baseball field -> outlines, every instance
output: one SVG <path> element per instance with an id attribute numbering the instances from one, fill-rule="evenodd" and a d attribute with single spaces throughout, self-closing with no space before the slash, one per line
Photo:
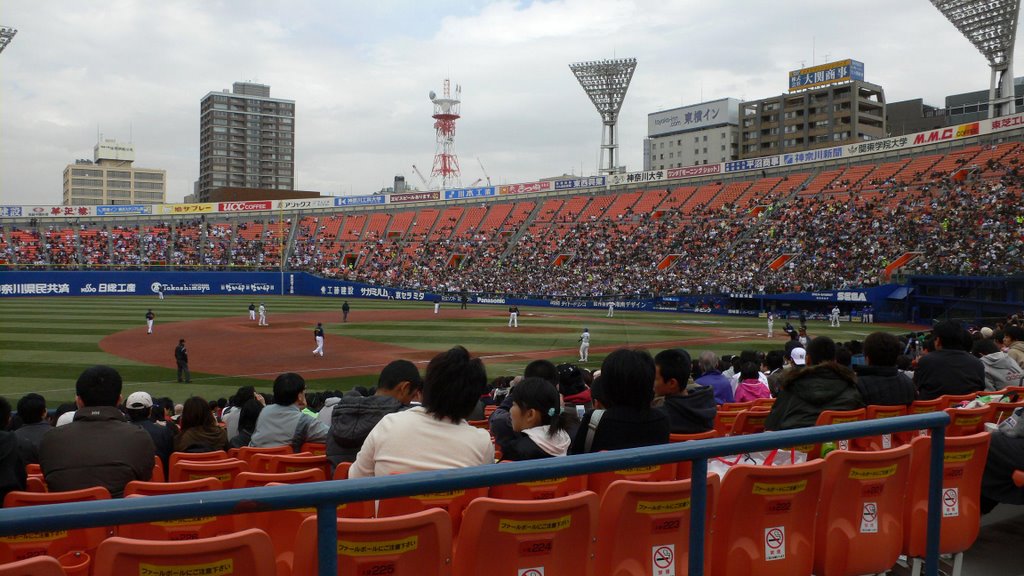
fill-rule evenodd
<path id="1" fill-rule="evenodd" d="M 776 320 L 774 339 L 767 339 L 765 319 L 656 312 L 616 311 L 612 319 L 604 311 L 521 307 L 518 328 L 509 328 L 506 307 L 473 305 L 462 311 L 457 304 L 444 304 L 436 315 L 432 304 L 352 299 L 348 322 L 343 324 L 340 299 L 273 295 L 260 300 L 239 296 L 170 296 L 163 300 L 151 297 L 0 298 L 0 394 L 13 402 L 28 391 L 44 394 L 50 407 L 74 398 L 74 380 L 88 365 L 107 364 L 116 367 L 125 379 L 125 396 L 136 389 L 180 400 L 196 394 L 208 399 L 230 396 L 243 383 L 269 390 L 274 376 L 289 370 L 304 375 L 310 390 L 341 389 L 373 384 L 381 367 L 392 359 L 405 358 L 424 366 L 435 353 L 460 343 L 484 360 L 490 378 L 519 374 L 527 363 L 538 358 L 576 363 L 579 336 L 585 326 L 592 334 L 588 368 L 596 370 L 607 353 L 621 346 L 646 348 L 654 353 L 669 347 L 683 347 L 695 356 L 703 349 L 732 354 L 744 349 L 769 350 L 784 345 L 783 321 Z M 845 323 L 839 328 L 829 328 L 827 320 L 809 323 L 809 336 L 827 335 L 838 341 L 860 339 L 876 329 L 905 333 L 913 327 Z M 177 383 L 174 349 L 180 339 L 186 339 L 192 383 Z M 313 357 L 313 327 L 322 321 L 326 334 L 325 357 Z M 249 303 L 265 303 L 269 326 L 261 327 L 247 316 Z M 156 314 L 154 334 L 147 334 L 145 315 L 150 308 Z"/>

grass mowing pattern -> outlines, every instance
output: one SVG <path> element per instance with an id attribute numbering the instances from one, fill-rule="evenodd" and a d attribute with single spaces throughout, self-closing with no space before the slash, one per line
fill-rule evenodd
<path id="1" fill-rule="evenodd" d="M 291 296 L 266 296 L 255 300 L 247 296 L 172 296 L 162 301 L 152 297 L 61 297 L 0 299 L 0 394 L 14 403 L 27 392 L 41 392 L 51 407 L 74 398 L 74 381 L 82 370 L 95 364 L 108 364 L 119 370 L 125 381 L 124 395 L 139 389 L 180 401 L 194 394 L 210 399 L 231 395 L 241 385 L 252 384 L 262 391 L 271 388 L 268 381 L 242 377 L 194 373 L 192 384 L 177 384 L 174 369 L 141 364 L 105 353 L 99 347 L 100 340 L 110 334 L 144 325 L 145 310 L 152 308 L 157 316 L 157 325 L 205 318 L 246 317 L 249 302 L 265 301 L 270 319 L 282 314 L 321 311 L 340 314 L 341 299 Z M 361 322 L 362 313 L 369 310 L 430 309 L 432 304 L 351 299 L 350 321 L 342 331 L 337 323 L 325 323 L 329 342 L 331 333 L 420 350 L 443 350 L 460 343 L 484 359 L 490 377 L 520 374 L 530 359 L 516 354 L 536 352 L 556 362 L 576 362 L 579 333 L 587 326 L 592 335 L 589 369 L 598 368 L 604 355 L 594 349 L 607 346 L 644 347 L 655 353 L 667 347 L 682 346 L 695 358 L 701 349 L 733 354 L 742 349 L 768 350 L 782 347 L 783 339 L 766 340 L 764 319 L 617 311 L 614 319 L 605 319 L 606 310 L 568 310 L 548 308 L 522 308 L 518 329 L 508 328 L 506 308 L 498 306 L 473 306 L 474 310 L 492 310 L 494 315 L 483 318 L 461 318 L 449 312 L 455 305 L 445 304 L 440 314 L 425 321 Z M 811 323 L 811 336 L 826 334 L 837 340 L 859 339 L 879 328 L 901 333 L 906 330 L 846 323 L 841 329 L 829 329 L 826 322 Z M 306 374 L 310 390 L 341 389 L 374 384 L 377 376 L 316 379 L 316 374 Z M 739 331 L 731 339 L 716 343 L 686 341 L 711 337 L 720 329 Z"/>

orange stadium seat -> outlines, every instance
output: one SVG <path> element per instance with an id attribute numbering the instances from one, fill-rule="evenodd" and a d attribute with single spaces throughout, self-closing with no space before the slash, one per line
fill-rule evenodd
<path id="1" fill-rule="evenodd" d="M 759 433 L 765 431 L 765 423 L 769 415 L 769 411 L 748 409 L 740 412 L 733 424 L 731 432 L 732 436 Z"/>
<path id="2" fill-rule="evenodd" d="M 160 541 L 140 540 L 117 537 L 107 539 L 98 548 L 94 565 L 96 573 L 105 575 L 152 574 L 244 574 L 248 576 L 276 576 L 275 562 L 271 540 L 265 532 L 255 529 L 207 538 L 177 541 Z"/>
<path id="3" fill-rule="evenodd" d="M 413 513 L 432 508 L 439 508 L 445 510 L 451 518 L 452 533 L 458 535 L 465 507 L 474 500 L 487 495 L 487 487 L 482 488 L 462 489 L 445 492 L 424 494 L 416 496 L 382 499 L 378 502 L 377 517 L 395 516 Z"/>
<path id="4" fill-rule="evenodd" d="M 945 410 L 950 416 L 950 422 L 946 428 L 946 436 L 966 436 L 978 433 L 985 430 L 984 424 L 992 420 L 996 411 L 992 404 L 977 408 L 948 408 Z"/>
<path id="5" fill-rule="evenodd" d="M 560 576 L 589 575 L 593 569 L 599 502 L 596 494 L 585 491 L 561 498 L 528 501 L 479 498 L 470 503 L 465 512 L 463 530 L 458 534 L 453 563 L 453 575 L 458 576 L 473 576 L 484 574 L 499 576 L 514 576 L 526 574 L 556 574 Z"/>
<path id="6" fill-rule="evenodd" d="M 492 486 L 489 490 L 489 496 L 493 498 L 512 500 L 526 500 L 545 499 L 562 497 L 586 490 L 587 476 L 579 475 L 510 484 Z"/>
<path id="7" fill-rule="evenodd" d="M 232 532 L 235 528 L 234 519 L 230 516 L 201 516 L 167 521 L 159 521 L 121 525 L 118 530 L 118 535 L 128 538 L 165 541 L 186 540 L 215 536 Z M 154 482 L 132 481 L 125 487 L 125 497 L 140 497 L 211 491 L 222 489 L 222 483 L 212 476 L 188 481 L 174 482 Z"/>
<path id="8" fill-rule="evenodd" d="M 271 455 L 267 472 L 276 473 L 293 472 L 312 468 L 324 471 L 325 478 L 332 473 L 330 463 L 324 454 L 318 454 L 320 455 L 299 453 L 295 454 Z"/>
<path id="9" fill-rule="evenodd" d="M 778 467 L 739 465 L 732 467 L 723 478 L 714 520 L 710 575 L 715 576 L 735 576 L 756 574 L 760 576 L 808 576 L 812 573 L 815 542 L 815 522 L 825 462 L 821 459 L 807 463 Z"/>
<path id="10" fill-rule="evenodd" d="M 198 461 L 210 461 L 227 459 L 228 457 L 226 452 L 222 450 L 207 452 L 173 452 L 168 461 L 168 467 L 173 468 L 176 463 L 181 460 Z"/>
<path id="11" fill-rule="evenodd" d="M 234 477 L 233 488 L 245 488 L 263 486 L 273 483 L 284 484 L 293 484 L 322 481 L 327 478 L 323 470 L 319 468 L 309 468 L 290 472 L 272 473 L 243 472 Z"/>
<path id="12" fill-rule="evenodd" d="M 819 576 L 853 576 L 886 572 L 896 564 L 902 547 L 904 499 L 910 472 L 911 447 L 907 445 L 894 449 L 872 452 L 834 451 L 826 456 L 822 494 L 818 507 L 814 560 L 814 575 Z"/>
<path id="13" fill-rule="evenodd" d="M 238 459 L 225 459 L 221 460 L 201 461 L 181 460 L 171 465 L 168 482 L 179 482 L 185 480 L 192 480 L 207 477 L 213 477 L 219 480 L 225 489 L 230 488 L 235 478 L 239 473 L 249 471 L 248 464 Z"/>
<path id="14" fill-rule="evenodd" d="M 852 444 L 855 450 L 886 450 L 906 442 L 901 441 L 901 436 L 890 433 L 881 435 L 858 438 L 853 439 Z M 870 405 L 865 408 L 865 414 L 864 419 L 869 420 L 892 417 L 903 416 L 907 414 L 907 406 L 894 406 Z"/>
<path id="15" fill-rule="evenodd" d="M 293 454 L 294 452 L 291 446 L 287 445 L 270 447 L 256 447 L 244 446 L 237 449 L 237 455 L 230 456 L 246 461 L 250 466 L 253 471 L 262 471 L 255 468 L 253 460 L 253 456 L 257 454 L 268 454 L 272 455 L 287 454 Z"/>
<path id="16" fill-rule="evenodd" d="M 174 482 L 132 481 L 127 484 L 124 492 L 124 496 L 149 496 L 217 490 L 222 489 L 222 484 L 218 479 L 211 477 L 205 477 L 192 480 Z"/>
<path id="17" fill-rule="evenodd" d="M 676 479 L 677 466 L 674 462 L 665 464 L 644 466 L 607 472 L 592 473 L 587 478 L 587 489 L 594 492 L 601 497 L 605 491 L 614 481 L 625 480 L 648 482 L 672 481 Z"/>
<path id="18" fill-rule="evenodd" d="M 92 555 L 98 545 L 109 536 L 115 533 L 114 528 L 102 527 L 95 527 L 56 531 L 37 532 L 0 537 L 0 563 L 26 559 L 34 556 L 45 555 L 56 558 L 66 553 L 78 551 Z M 102 486 L 71 491 L 41 493 L 12 491 L 5 496 L 3 504 L 4 508 L 61 503 L 106 500 L 110 499 L 110 493 Z"/>
<path id="19" fill-rule="evenodd" d="M 659 570 L 668 574 L 685 574 L 688 569 L 691 502 L 691 480 L 660 482 L 640 482 L 621 480 L 610 485 L 601 499 L 597 537 L 596 576 L 617 576 L 623 574 L 656 574 Z M 710 474 L 707 479 L 707 494 L 705 514 L 705 526 L 710 529 L 720 480 L 717 474 Z M 707 529 L 705 540 L 705 572 L 709 570 L 711 538 L 711 532 Z"/>
<path id="20" fill-rule="evenodd" d="M 0 564 L 0 576 L 69 576 L 59 560 L 49 556 L 37 556 L 30 558 L 8 563 Z M 87 575 L 87 571 L 82 576 Z"/>

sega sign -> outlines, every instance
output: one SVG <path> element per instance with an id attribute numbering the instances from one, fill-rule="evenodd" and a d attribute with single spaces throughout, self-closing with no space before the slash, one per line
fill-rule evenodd
<path id="1" fill-rule="evenodd" d="M 218 211 L 224 212 L 245 211 L 250 211 L 273 210 L 272 201 L 235 201 L 233 202 L 222 202 L 218 204 Z"/>

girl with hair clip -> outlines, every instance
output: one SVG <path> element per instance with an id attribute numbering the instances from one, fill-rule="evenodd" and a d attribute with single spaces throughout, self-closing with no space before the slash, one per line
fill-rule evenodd
<path id="1" fill-rule="evenodd" d="M 569 414 L 563 412 L 557 388 L 546 380 L 534 377 L 525 379 L 514 386 L 510 391 L 511 406 L 509 410 L 513 429 L 510 434 L 500 434 L 495 438 L 502 451 L 502 459 L 518 461 L 566 455 L 572 440 L 567 430 L 570 422 Z"/>

